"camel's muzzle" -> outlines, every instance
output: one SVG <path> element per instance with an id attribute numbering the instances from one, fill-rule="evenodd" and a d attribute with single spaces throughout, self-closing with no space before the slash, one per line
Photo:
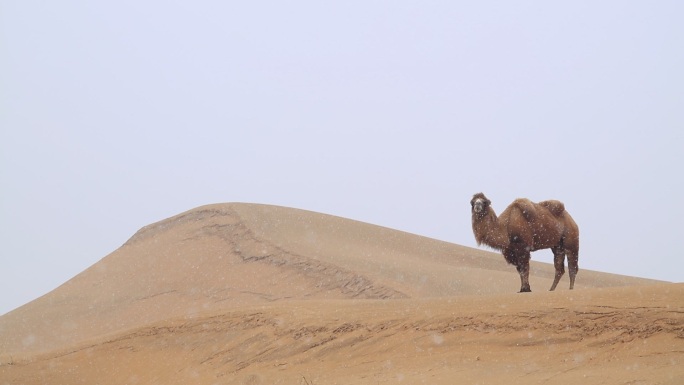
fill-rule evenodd
<path id="1" fill-rule="evenodd" d="M 479 213 L 483 212 L 485 208 L 485 203 L 480 200 L 478 200 L 473 203 L 473 210 L 475 213 Z"/>

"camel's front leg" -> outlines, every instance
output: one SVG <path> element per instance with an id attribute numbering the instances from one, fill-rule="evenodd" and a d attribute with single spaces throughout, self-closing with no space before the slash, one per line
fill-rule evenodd
<path id="1" fill-rule="evenodd" d="M 527 292 L 531 292 L 529 281 L 529 268 L 530 256 L 528 252 L 527 254 L 522 256 L 518 261 L 518 263 L 516 266 L 518 272 L 519 272 L 521 280 L 521 286 L 520 293 Z"/>

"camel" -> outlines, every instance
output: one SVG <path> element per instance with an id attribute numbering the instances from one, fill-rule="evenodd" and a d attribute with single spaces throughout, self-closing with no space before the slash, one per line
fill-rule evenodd
<path id="1" fill-rule="evenodd" d="M 498 217 L 491 207 L 491 202 L 482 192 L 473 196 L 471 203 L 473 232 L 478 245 L 483 244 L 501 252 L 508 263 L 516 266 L 521 278 L 521 292 L 530 292 L 529 277 L 530 252 L 550 248 L 554 255 L 555 278 L 550 290 L 554 291 L 565 271 L 565 258 L 567 254 L 570 280 L 570 291 L 574 288 L 575 279 L 578 271 L 579 230 L 577 225 L 560 201 L 552 200 L 535 203 L 523 198 L 514 200 Z"/>

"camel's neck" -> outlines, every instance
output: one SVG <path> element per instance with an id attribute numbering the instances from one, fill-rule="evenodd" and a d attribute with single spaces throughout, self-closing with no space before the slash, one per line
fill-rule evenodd
<path id="1" fill-rule="evenodd" d="M 486 213 L 482 215 L 473 214 L 472 223 L 473 230 L 478 246 L 483 244 L 497 250 L 503 249 L 508 243 L 508 238 L 505 229 L 503 229 L 496 214 L 490 206 Z"/>

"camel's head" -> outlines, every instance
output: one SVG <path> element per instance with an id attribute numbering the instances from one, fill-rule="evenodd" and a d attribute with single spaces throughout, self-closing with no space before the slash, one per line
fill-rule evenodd
<path id="1" fill-rule="evenodd" d="M 487 210 L 490 205 L 491 205 L 491 201 L 482 193 L 478 193 L 473 196 L 471 203 L 472 212 L 475 214 L 484 214 Z"/>

